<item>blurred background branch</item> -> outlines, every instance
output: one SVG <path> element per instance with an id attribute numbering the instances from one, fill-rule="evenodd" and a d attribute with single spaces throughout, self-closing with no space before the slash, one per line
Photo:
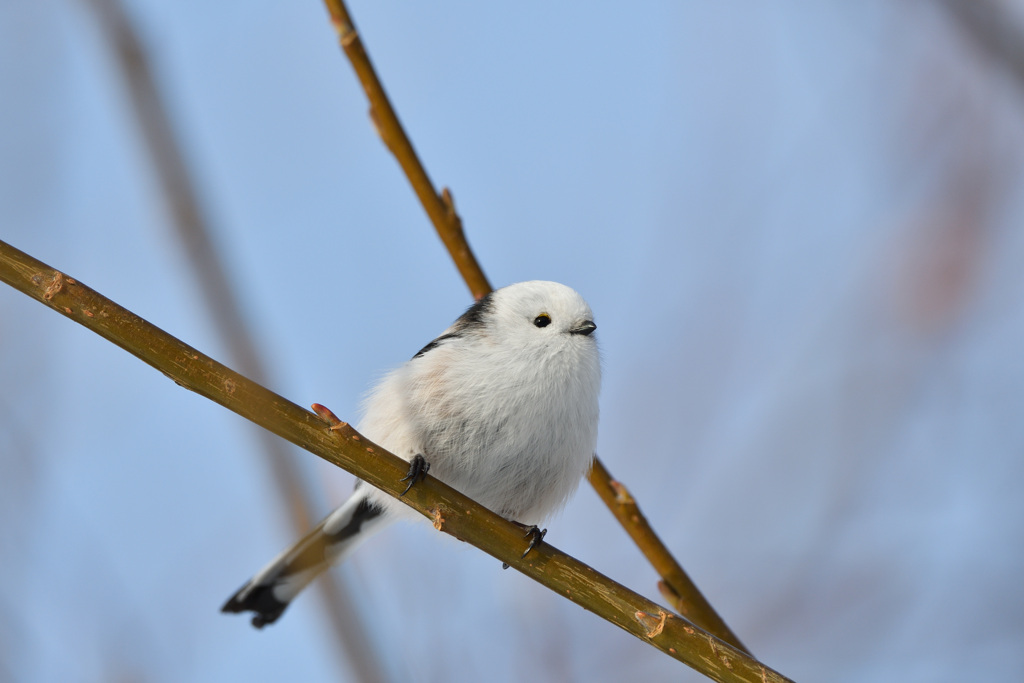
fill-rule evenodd
<path id="1" fill-rule="evenodd" d="M 271 372 L 244 313 L 246 309 L 236 292 L 236 280 L 228 274 L 208 211 L 204 209 L 202 199 L 152 66 L 148 50 L 119 0 L 87 0 L 112 48 L 114 64 L 129 97 L 133 119 L 139 131 L 178 237 L 200 286 L 210 322 L 241 373 L 265 385 Z M 380 661 L 380 654 L 366 633 L 367 618 L 352 597 L 342 574 L 329 571 L 314 586 L 330 626 L 340 663 L 359 680 L 371 683 L 386 680 L 387 670 Z M 295 537 L 300 538 L 323 516 L 313 509 L 311 493 L 284 442 L 262 428 L 252 432 Z"/>
<path id="2" fill-rule="evenodd" d="M 1013 5 L 1002 0 L 939 0 L 940 4 L 945 6 L 963 30 L 964 34 L 974 43 L 977 48 L 997 65 L 1008 72 L 1014 79 L 1019 90 L 1024 94 L 1024 24 L 1020 2 Z"/>

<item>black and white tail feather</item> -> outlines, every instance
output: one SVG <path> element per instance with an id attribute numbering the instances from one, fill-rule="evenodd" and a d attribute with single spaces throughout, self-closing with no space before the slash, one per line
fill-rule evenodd
<path id="1" fill-rule="evenodd" d="M 276 621 L 298 593 L 330 566 L 341 561 L 365 540 L 394 521 L 383 515 L 382 509 L 357 492 L 322 521 L 296 544 L 279 555 L 232 596 L 221 609 L 226 613 L 255 612 L 251 623 L 258 628 Z"/>
<path id="2" fill-rule="evenodd" d="M 499 289 L 475 303 L 455 323 L 403 365 L 385 376 L 369 395 L 358 430 L 369 439 L 410 462 L 426 460 L 432 474 L 510 520 L 533 526 L 564 504 L 590 466 L 596 444 L 600 366 L 591 309 L 575 291 L 556 282 L 531 281 Z M 255 612 L 252 622 L 258 628 L 277 620 L 300 591 L 331 565 L 340 562 L 364 540 L 399 518 L 418 518 L 408 507 L 373 487 L 361 482 L 352 497 L 329 515 L 306 536 L 267 565 L 228 600 L 222 612 Z"/>

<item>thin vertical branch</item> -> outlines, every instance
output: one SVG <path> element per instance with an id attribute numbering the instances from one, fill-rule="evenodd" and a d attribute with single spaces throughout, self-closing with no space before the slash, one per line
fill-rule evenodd
<path id="1" fill-rule="evenodd" d="M 451 192 L 446 188 L 438 195 L 401 124 L 376 73 L 369 56 L 343 0 L 324 0 L 344 51 L 363 86 L 370 103 L 371 116 L 378 133 L 404 170 L 433 224 L 474 296 L 479 298 L 489 292 L 491 288 L 466 239 L 462 224 L 455 210 Z M 634 501 L 629 509 L 616 501 L 615 487 L 625 490 L 612 476 L 596 456 L 589 477 L 591 484 L 661 576 L 674 605 L 683 616 L 737 648 L 746 651 L 744 646 L 704 597 L 645 520 L 640 524 L 631 522 L 639 512 Z"/>
<path id="2" fill-rule="evenodd" d="M 396 158 L 473 296 L 478 299 L 491 291 L 491 286 L 469 247 L 450 191 L 446 188 L 439 194 L 436 190 L 398 118 L 374 69 L 360 37 L 342 0 L 324 0 L 343 49 L 357 74 L 370 103 L 370 116 L 382 140 Z"/>
<path id="3" fill-rule="evenodd" d="M 268 373 L 255 342 L 255 336 L 243 313 L 243 309 L 212 237 L 211 222 L 203 206 L 161 91 L 156 82 L 142 41 L 118 0 L 89 0 L 115 51 L 116 63 L 130 98 L 132 110 L 174 224 L 201 286 L 211 321 L 242 373 L 264 383 Z M 321 602 L 340 646 L 337 651 L 360 681 L 370 682 L 382 681 L 387 669 L 380 664 L 360 619 L 357 606 L 342 578 L 331 573 L 316 583 L 324 598 Z M 286 508 L 291 525 L 297 537 L 304 535 L 316 520 L 307 490 L 282 441 L 266 430 L 257 430 L 255 434 L 270 470 L 270 476 Z"/>
<path id="4" fill-rule="evenodd" d="M 750 652 L 714 609 L 678 563 L 650 525 L 626 487 L 613 479 L 599 459 L 595 458 L 589 477 L 592 486 L 661 577 L 659 589 L 681 615 L 722 640 L 746 652 Z"/>

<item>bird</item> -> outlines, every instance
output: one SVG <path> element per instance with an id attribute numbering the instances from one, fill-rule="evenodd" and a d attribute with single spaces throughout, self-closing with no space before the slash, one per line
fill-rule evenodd
<path id="1" fill-rule="evenodd" d="M 368 394 L 357 430 L 370 440 L 410 463 L 404 494 L 428 472 L 498 514 L 526 528 L 530 543 L 524 556 L 541 542 L 546 532 L 537 526 L 565 505 L 592 464 L 597 442 L 601 365 L 592 310 L 580 294 L 564 284 L 537 280 L 508 285 L 480 298 L 438 336 L 406 362 L 384 376 Z M 222 613 L 253 612 L 252 623 L 257 629 L 275 622 L 303 589 L 330 566 L 342 561 L 362 542 L 400 518 L 416 519 L 416 512 L 394 497 L 359 480 L 353 494 L 297 543 L 285 550 L 234 593 L 222 607 Z"/>

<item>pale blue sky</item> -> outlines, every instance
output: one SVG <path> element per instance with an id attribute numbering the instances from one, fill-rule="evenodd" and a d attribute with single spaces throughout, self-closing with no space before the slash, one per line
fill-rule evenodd
<path id="1" fill-rule="evenodd" d="M 451 186 L 474 248 L 495 286 L 542 277 L 579 289 L 595 311 L 604 358 L 600 452 L 713 603 L 762 661 L 798 680 L 1014 680 L 1024 662 L 1024 501 L 1016 490 L 1024 474 L 1024 270 L 1024 90 L 979 48 L 940 2 L 663 2 L 627 9 L 620 5 L 357 2 L 350 7 L 393 100 L 436 184 Z M 230 593 L 292 539 L 248 425 L 10 288 L 0 292 L 0 681 L 338 680 L 343 675 L 312 593 L 263 633 L 217 610 Z M 367 105 L 319 2 L 131 2 L 127 5 L 147 45 L 233 280 L 271 368 L 270 387 L 303 406 L 317 401 L 352 420 L 365 388 L 444 329 L 470 299 L 403 177 L 366 118 Z M 230 363 L 171 224 L 104 35 L 85 0 L 0 3 L 0 238 L 63 270 L 194 346 Z M 423 527 L 397 528 L 368 544 L 343 568 L 393 681 L 700 679 L 679 664 L 477 552 Z M 564 513 L 550 523 L 548 541 L 656 600 L 655 576 L 585 484 Z M 295 451 L 323 510 L 347 494 L 352 477 Z"/>

